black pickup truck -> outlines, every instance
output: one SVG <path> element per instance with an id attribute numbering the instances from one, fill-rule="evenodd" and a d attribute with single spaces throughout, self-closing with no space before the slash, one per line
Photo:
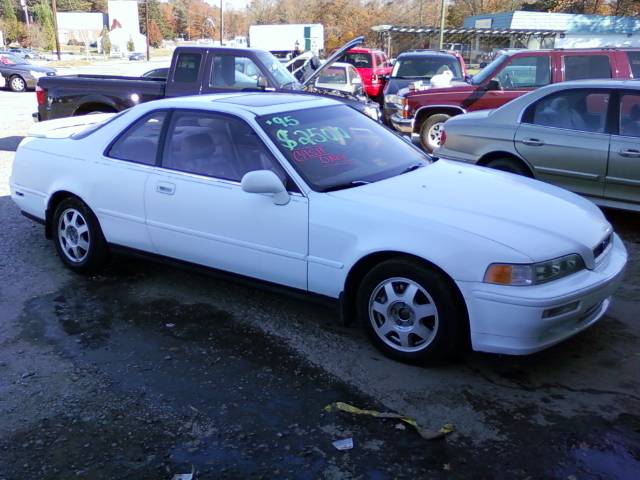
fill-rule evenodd
<path id="1" fill-rule="evenodd" d="M 328 95 L 353 107 L 377 120 L 381 117 L 379 107 L 365 97 L 357 97 L 332 90 L 328 91 L 313 86 L 321 71 L 336 61 L 343 52 L 363 42 L 363 37 L 358 37 L 345 45 L 335 53 L 318 69 L 313 72 L 301 83 L 270 53 L 262 50 L 215 47 L 180 47 L 175 50 L 166 79 L 100 75 L 72 75 L 41 78 L 36 89 L 39 112 L 32 114 L 37 121 L 101 112 L 118 112 L 140 103 L 167 97 L 240 91 L 284 91 Z"/>

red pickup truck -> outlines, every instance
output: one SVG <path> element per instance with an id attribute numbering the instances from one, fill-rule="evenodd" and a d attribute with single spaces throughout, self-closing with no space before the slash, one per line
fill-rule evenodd
<path id="1" fill-rule="evenodd" d="M 450 117 L 471 111 L 496 108 L 536 88 L 552 83 L 572 80 L 610 78 L 621 79 L 640 78 L 640 49 L 558 49 L 554 50 L 503 50 L 493 61 L 477 74 L 462 81 L 453 81 L 450 86 L 441 88 L 415 86 L 399 91 L 399 111 L 391 117 L 392 127 L 405 134 L 418 134 L 423 148 L 429 153 L 439 146 L 442 124 Z"/>
<path id="2" fill-rule="evenodd" d="M 356 69 L 360 75 L 363 81 L 366 94 L 371 98 L 380 101 L 385 84 L 385 78 L 389 76 L 393 67 L 383 51 L 362 47 L 364 48 L 353 48 L 347 51 L 338 61 L 352 64 Z"/>

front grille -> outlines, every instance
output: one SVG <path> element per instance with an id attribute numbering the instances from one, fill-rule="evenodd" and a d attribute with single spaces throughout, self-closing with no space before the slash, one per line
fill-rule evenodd
<path id="1" fill-rule="evenodd" d="M 611 243 L 613 234 L 610 234 L 602 240 L 593 250 L 593 255 L 596 260 L 601 256 Z"/>

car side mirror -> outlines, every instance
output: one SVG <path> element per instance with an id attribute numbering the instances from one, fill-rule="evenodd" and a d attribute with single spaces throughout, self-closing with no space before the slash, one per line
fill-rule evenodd
<path id="1" fill-rule="evenodd" d="M 486 85 L 486 90 L 489 91 L 493 91 L 502 90 L 502 87 L 500 81 L 496 79 L 491 79 Z"/>
<path id="2" fill-rule="evenodd" d="M 275 205 L 285 205 L 289 203 L 290 197 L 284 185 L 275 173 L 269 170 L 257 170 L 246 173 L 242 178 L 241 183 L 241 187 L 243 191 L 248 193 L 271 194 Z"/>
<path id="3" fill-rule="evenodd" d="M 258 75 L 257 82 L 257 87 L 263 89 L 267 89 L 269 86 L 268 80 L 265 76 L 261 75 Z"/>

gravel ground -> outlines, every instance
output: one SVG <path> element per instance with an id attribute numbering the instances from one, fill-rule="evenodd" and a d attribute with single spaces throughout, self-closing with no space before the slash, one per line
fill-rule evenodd
<path id="1" fill-rule="evenodd" d="M 0 91 L 0 348 L 0 479 L 120 478 L 159 479 L 196 469 L 198 478 L 280 478 L 636 478 L 640 467 L 640 327 L 637 320 L 640 309 L 640 216 L 622 212 L 606 212 L 626 242 L 631 258 L 626 278 L 606 318 L 586 332 L 543 353 L 525 357 L 472 354 L 459 362 L 420 368 L 389 361 L 373 349 L 358 329 L 340 326 L 333 311 L 191 272 L 126 257 L 117 257 L 102 275 L 85 278 L 64 270 L 39 226 L 22 217 L 9 198 L 7 184 L 14 148 L 29 127 L 35 103 L 34 93 L 16 94 Z M 410 427 L 391 421 L 324 411 L 324 405 L 337 401 L 410 415 L 431 430 L 452 422 L 456 431 L 441 440 L 425 441 Z M 353 437 L 354 449 L 343 452 L 334 449 L 332 440 Z"/>

